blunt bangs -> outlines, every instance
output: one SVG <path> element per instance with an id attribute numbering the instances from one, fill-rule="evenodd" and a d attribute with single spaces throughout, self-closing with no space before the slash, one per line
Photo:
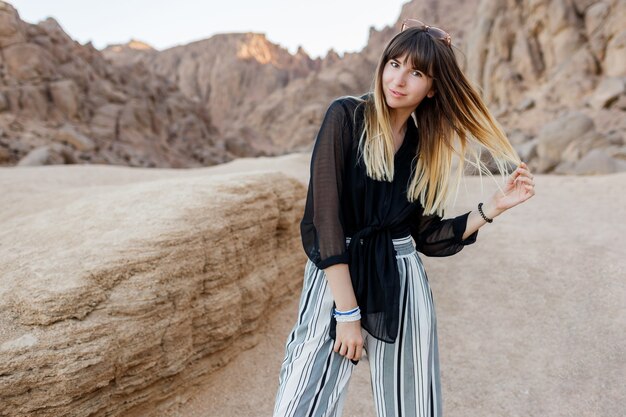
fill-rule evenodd
<path id="1" fill-rule="evenodd" d="M 428 33 L 423 30 L 415 28 L 406 30 L 402 32 L 392 41 L 387 50 L 387 54 L 384 58 L 385 63 L 392 59 L 396 59 L 406 54 L 405 64 L 410 61 L 413 68 L 422 72 L 433 78 L 434 78 L 434 64 L 436 60 L 435 56 L 436 52 L 433 44 L 435 41 Z"/>

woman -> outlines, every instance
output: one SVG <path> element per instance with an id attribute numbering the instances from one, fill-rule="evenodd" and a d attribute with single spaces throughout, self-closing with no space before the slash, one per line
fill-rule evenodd
<path id="1" fill-rule="evenodd" d="M 476 240 L 479 228 L 506 210 L 534 196 L 533 177 L 456 63 L 448 32 L 408 19 L 383 51 L 374 77 L 373 92 L 361 97 L 343 97 L 331 102 L 320 128 L 311 159 L 311 174 L 301 232 L 303 245 L 308 257 L 298 319 L 286 343 L 286 354 L 280 374 L 274 416 L 340 416 L 351 371 L 366 350 L 369 362 L 377 416 L 442 416 L 436 320 L 431 291 L 418 251 L 427 256 L 451 256 Z M 490 175 L 480 158 L 477 146 L 489 150 L 502 177 L 508 176 L 505 186 L 476 209 L 454 218 L 443 219 L 444 208 L 458 188 L 465 162 Z M 452 175 L 453 155 L 458 156 L 456 175 Z M 518 167 L 510 174 L 507 169 L 509 164 Z"/>

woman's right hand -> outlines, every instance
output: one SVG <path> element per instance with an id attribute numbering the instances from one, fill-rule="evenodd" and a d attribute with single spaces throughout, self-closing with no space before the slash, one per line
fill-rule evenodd
<path id="1" fill-rule="evenodd" d="M 336 264 L 324 269 L 337 309 L 341 311 L 348 311 L 356 307 L 357 303 L 352 285 L 348 264 Z M 336 335 L 333 350 L 343 356 L 354 361 L 360 360 L 364 341 L 361 331 L 361 322 L 359 320 L 350 322 L 336 322 Z"/>
<path id="2" fill-rule="evenodd" d="M 361 358 L 363 346 L 363 337 L 361 331 L 361 326 L 360 319 L 356 321 L 348 322 L 337 322 L 336 327 L 336 336 L 333 350 L 348 359 L 355 361 L 359 361 Z"/>

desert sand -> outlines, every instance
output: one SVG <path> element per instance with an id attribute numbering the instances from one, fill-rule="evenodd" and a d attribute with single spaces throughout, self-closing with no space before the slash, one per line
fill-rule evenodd
<path id="1" fill-rule="evenodd" d="M 446 258 L 430 258 L 422 256 L 433 292 L 438 322 L 444 416 L 622 416 L 626 395 L 623 381 L 626 374 L 626 262 L 625 258 L 626 212 L 624 197 L 626 173 L 600 176 L 577 176 L 536 175 L 536 196 L 500 216 L 480 229 L 477 242 L 454 256 Z M 238 355 L 234 361 L 203 379 L 200 384 L 157 406 L 160 415 L 187 417 L 203 416 L 246 417 L 271 415 L 286 338 L 294 322 L 299 293 L 296 289 L 286 303 L 276 306 L 263 327 L 256 346 Z M 72 187 L 89 185 L 110 186 L 182 176 L 213 175 L 241 172 L 281 171 L 306 184 L 310 154 L 294 154 L 277 158 L 242 159 L 216 167 L 197 170 L 155 170 L 105 166 L 73 167 L 7 168 L 0 171 L 2 198 L 1 222 L 20 212 L 37 211 L 50 202 L 41 191 L 63 186 L 65 192 L 57 194 L 53 204 L 60 205 L 64 198 L 71 198 Z M 368 363 L 365 359 L 356 368 L 349 390 L 344 417 L 373 417 L 374 413 L 369 382 Z M 446 217 L 474 209 L 477 202 L 485 199 L 497 188 L 492 180 L 478 177 L 467 177 L 456 206 Z M 307 260 L 302 252 L 302 265 Z"/>

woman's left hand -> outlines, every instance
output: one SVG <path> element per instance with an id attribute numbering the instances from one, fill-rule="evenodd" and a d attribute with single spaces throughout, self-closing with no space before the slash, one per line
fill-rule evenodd
<path id="1" fill-rule="evenodd" d="M 521 162 L 517 169 L 510 175 L 503 189 L 504 193 L 499 190 L 497 190 L 492 199 L 498 212 L 502 212 L 519 204 L 527 200 L 535 194 L 534 187 L 535 185 L 533 176 L 528 169 L 527 165 L 523 162 Z"/>

